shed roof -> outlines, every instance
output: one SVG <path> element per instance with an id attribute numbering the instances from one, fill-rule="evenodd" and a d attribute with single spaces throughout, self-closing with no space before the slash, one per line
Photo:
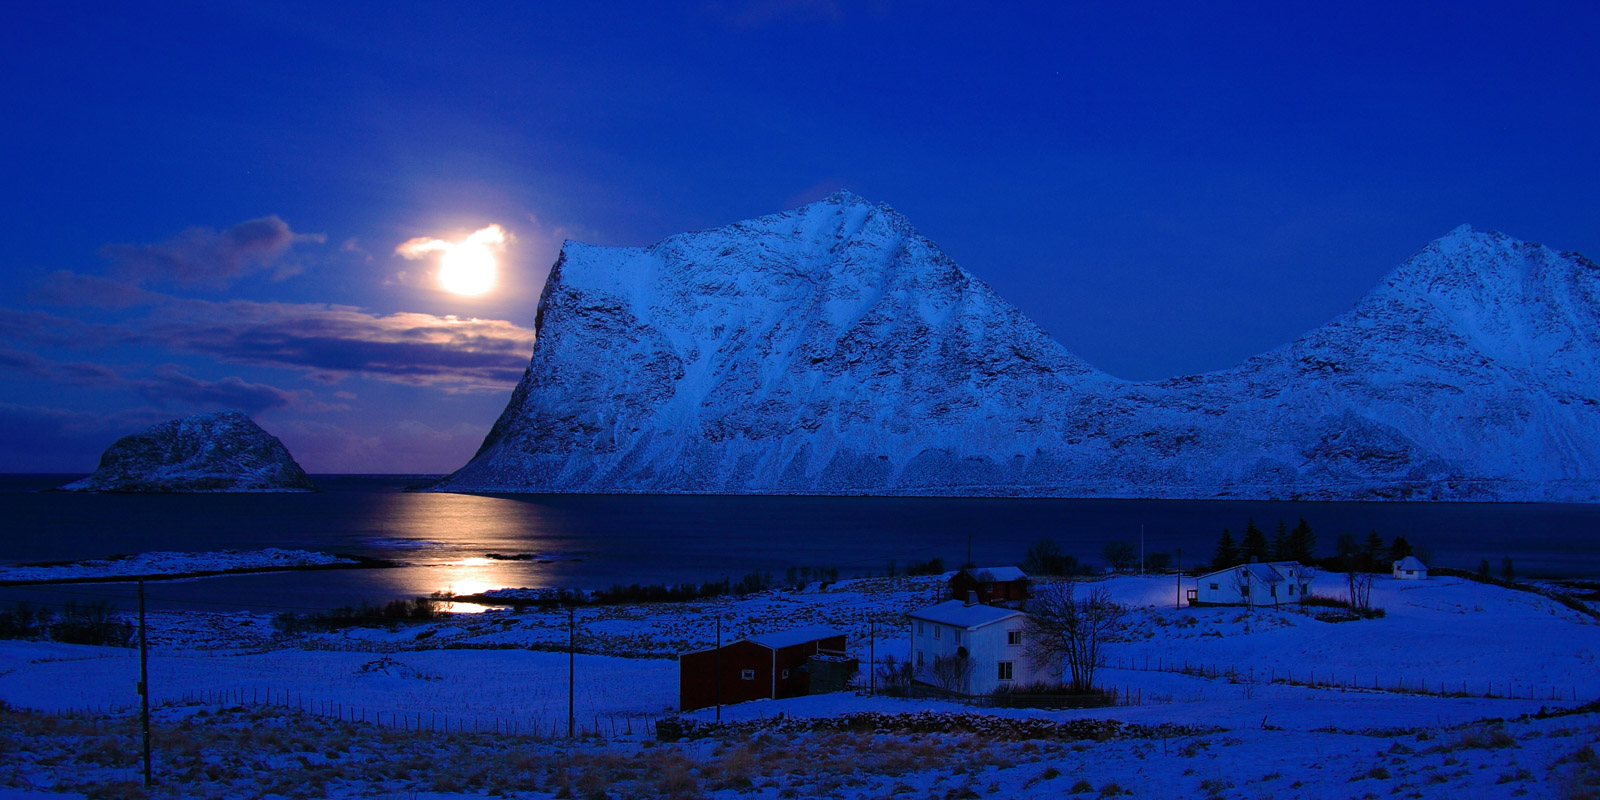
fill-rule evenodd
<path id="1" fill-rule="evenodd" d="M 974 578 L 987 573 L 994 582 L 1005 582 L 1028 579 L 1028 575 L 1018 567 L 1012 566 L 970 568 L 960 571 Z"/>
<path id="2" fill-rule="evenodd" d="M 935 605 L 915 610 L 909 613 L 910 617 L 923 620 L 966 628 L 976 628 L 1013 617 L 1023 615 L 1022 611 L 985 605 L 969 605 L 960 600 L 950 600 Z"/>
<path id="3" fill-rule="evenodd" d="M 1394 563 L 1394 569 L 1409 570 L 1427 570 L 1428 568 L 1426 564 L 1413 555 L 1409 555 L 1404 558 Z"/>
<path id="4" fill-rule="evenodd" d="M 761 646 L 776 650 L 830 638 L 846 636 L 846 634 L 834 628 L 822 626 L 811 626 L 783 631 L 773 632 L 746 637 L 746 640 Z"/>

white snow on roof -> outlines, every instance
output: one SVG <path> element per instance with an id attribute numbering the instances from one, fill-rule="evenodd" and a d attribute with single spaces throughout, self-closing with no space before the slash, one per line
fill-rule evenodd
<path id="1" fill-rule="evenodd" d="M 1198 576 L 1203 578 L 1230 573 L 1242 569 L 1250 573 L 1253 580 L 1265 583 L 1280 583 L 1285 581 L 1285 577 L 1279 572 L 1279 568 L 1288 568 L 1299 569 L 1303 566 L 1296 562 L 1288 561 L 1289 562 L 1259 563 L 1243 564 Z"/>
<path id="2" fill-rule="evenodd" d="M 1394 564 L 1394 569 L 1409 570 L 1424 570 L 1428 569 L 1427 565 L 1413 555 L 1409 555 Z"/>
<path id="3" fill-rule="evenodd" d="M 806 627 L 751 636 L 746 638 L 747 641 L 775 650 L 808 643 L 823 639 L 845 636 L 845 633 L 834 628 L 821 626 Z"/>
<path id="4" fill-rule="evenodd" d="M 912 611 L 908 617 L 966 628 L 974 628 L 1000 621 L 1024 613 L 1016 610 L 984 605 L 968 605 L 960 600 L 950 600 L 936 605 Z"/>
<path id="5" fill-rule="evenodd" d="M 994 567 L 974 568 L 963 571 L 975 578 L 987 574 L 992 581 L 1004 582 L 1028 579 L 1027 573 L 1015 566 L 1003 566 L 1001 567 Z"/>

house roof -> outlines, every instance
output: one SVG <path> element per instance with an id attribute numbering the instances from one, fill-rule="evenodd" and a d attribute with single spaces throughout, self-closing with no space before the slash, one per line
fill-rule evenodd
<path id="1" fill-rule="evenodd" d="M 1202 579 L 1216 575 L 1220 575 L 1242 569 L 1250 573 L 1252 579 L 1264 583 L 1280 583 L 1286 580 L 1278 568 L 1302 568 L 1298 562 L 1286 561 L 1284 562 L 1243 564 L 1198 576 Z"/>
<path id="2" fill-rule="evenodd" d="M 808 643 L 823 639 L 846 636 L 843 632 L 830 627 L 820 626 L 811 626 L 789 630 L 767 633 L 746 637 L 747 641 L 775 650 Z"/>
<path id="3" fill-rule="evenodd" d="M 913 618 L 965 628 L 976 628 L 1013 617 L 1023 615 L 1023 612 L 1011 609 L 984 605 L 968 605 L 962 600 L 950 600 L 935 605 L 915 610 L 907 615 Z"/>
<path id="4" fill-rule="evenodd" d="M 1005 582 L 1028 579 L 1028 575 L 1018 567 L 1012 566 L 971 568 L 960 571 L 975 578 L 982 574 L 987 573 L 994 582 Z"/>
<path id="5" fill-rule="evenodd" d="M 1428 569 L 1427 565 L 1413 555 L 1409 555 L 1404 558 L 1394 563 L 1394 569 L 1409 570 L 1424 570 Z"/>

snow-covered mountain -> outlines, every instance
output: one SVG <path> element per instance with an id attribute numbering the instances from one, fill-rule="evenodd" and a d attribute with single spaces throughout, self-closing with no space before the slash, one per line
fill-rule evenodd
<path id="1" fill-rule="evenodd" d="M 90 476 L 60 488 L 67 491 L 110 492 L 242 492 L 315 491 L 315 487 L 281 442 L 237 410 L 190 416 L 158 424 L 142 432 L 120 438 L 103 453 L 98 469 Z"/>
<path id="2" fill-rule="evenodd" d="M 1073 356 L 889 209 L 843 192 L 793 211 L 664 240 L 645 249 L 566 244 L 541 296 L 531 365 L 476 457 L 435 488 L 448 491 L 664 492 L 1491 500 L 1598 500 L 1600 494 L 1600 269 L 1585 258 L 1463 227 L 1421 250 L 1348 313 L 1293 343 L 1222 372 L 1144 383 L 1117 380 Z"/>

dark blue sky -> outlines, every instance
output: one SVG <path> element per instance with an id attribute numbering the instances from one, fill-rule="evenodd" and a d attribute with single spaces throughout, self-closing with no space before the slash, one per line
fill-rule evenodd
<path id="1" fill-rule="evenodd" d="M 1122 378 L 1141 379 L 1219 369 L 1285 342 L 1345 310 L 1394 265 L 1461 222 L 1600 256 L 1600 7 L 1593 3 L 1023 4 L 756 2 L 680 4 L 208 4 L 12 4 L 0 22 L 1 177 L 8 244 L 0 259 L 0 471 L 87 471 L 108 442 L 149 422 L 216 407 L 243 407 L 284 440 L 310 471 L 449 471 L 475 450 L 527 358 L 537 293 L 561 238 L 629 245 L 785 209 L 843 187 L 894 207 L 1078 355 Z M 460 235 L 493 222 L 514 234 L 500 289 L 479 300 L 436 291 L 393 248 L 412 237 Z"/>

